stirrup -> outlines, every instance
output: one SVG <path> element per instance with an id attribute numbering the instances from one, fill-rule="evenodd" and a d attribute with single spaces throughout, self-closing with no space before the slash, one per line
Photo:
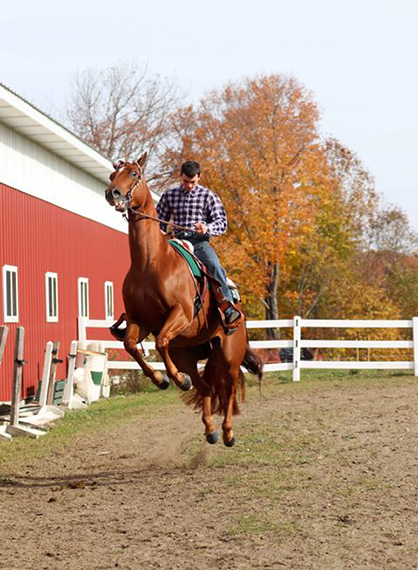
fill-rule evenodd
<path id="1" fill-rule="evenodd" d="M 224 299 L 218 306 L 218 310 L 224 331 L 225 335 L 230 335 L 234 333 L 237 328 L 241 325 L 244 320 L 244 314 L 228 300 Z M 235 319 L 232 323 L 226 323 L 226 317 L 225 312 L 230 306 L 239 313 L 239 317 Z"/>

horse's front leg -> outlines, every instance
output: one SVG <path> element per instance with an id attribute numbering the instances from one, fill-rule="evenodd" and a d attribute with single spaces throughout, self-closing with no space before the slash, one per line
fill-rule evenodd
<path id="1" fill-rule="evenodd" d="M 169 344 L 171 340 L 181 334 L 191 323 L 184 313 L 183 309 L 179 304 L 173 308 L 168 317 L 160 332 L 156 338 L 156 349 L 162 357 L 166 368 L 167 374 L 181 390 L 185 391 L 190 390 L 192 383 L 189 375 L 179 372 L 179 371 L 173 362 L 169 354 Z"/>
<path id="2" fill-rule="evenodd" d="M 141 330 L 137 323 L 132 322 L 128 323 L 124 339 L 124 343 L 125 349 L 138 363 L 145 375 L 152 380 L 152 381 L 159 389 L 166 389 L 169 387 L 170 383 L 167 377 L 154 369 L 146 362 L 137 347 L 137 344 L 143 340 L 149 333 L 149 330 Z"/>

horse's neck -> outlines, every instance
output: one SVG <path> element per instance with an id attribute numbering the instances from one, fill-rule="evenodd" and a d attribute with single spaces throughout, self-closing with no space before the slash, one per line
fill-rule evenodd
<path id="1" fill-rule="evenodd" d="M 167 240 L 160 230 L 158 221 L 143 218 L 139 215 L 135 214 L 131 214 L 129 220 L 129 240 L 132 266 L 137 270 L 142 272 L 153 267 L 157 262 L 158 255 L 158 263 L 161 264 L 162 259 L 169 248 Z M 150 194 L 141 212 L 149 216 L 157 218 L 157 213 Z"/>

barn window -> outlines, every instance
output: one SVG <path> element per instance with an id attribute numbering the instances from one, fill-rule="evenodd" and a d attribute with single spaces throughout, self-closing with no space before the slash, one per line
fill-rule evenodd
<path id="1" fill-rule="evenodd" d="M 105 318 L 108 319 L 113 319 L 114 317 L 114 304 L 113 287 L 113 283 L 109 281 L 105 281 Z"/>
<path id="2" fill-rule="evenodd" d="M 46 294 L 46 316 L 47 322 L 58 322 L 58 278 L 57 273 L 48 272 L 45 274 Z"/>
<path id="3" fill-rule="evenodd" d="M 4 265 L 3 268 L 3 296 L 4 318 L 4 322 L 18 322 L 18 274 L 17 276 L 18 268 L 14 266 Z"/>
<path id="4" fill-rule="evenodd" d="M 89 300 L 88 283 L 88 279 L 82 277 L 78 279 L 78 297 L 79 317 L 89 317 Z"/>

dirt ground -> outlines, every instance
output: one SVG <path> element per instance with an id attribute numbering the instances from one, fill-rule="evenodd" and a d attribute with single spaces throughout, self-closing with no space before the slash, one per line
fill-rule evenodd
<path id="1" fill-rule="evenodd" d="M 314 382 L 306 386 L 284 385 L 266 390 L 261 400 L 254 389 L 236 422 L 237 446 L 228 450 L 220 442 L 213 447 L 203 442 L 200 417 L 182 404 L 167 411 L 165 418 L 141 419 L 118 428 L 79 439 L 53 455 L 18 468 L 7 465 L 0 469 L 0 568 L 5 570 L 54 569 L 82 570 L 219 569 L 409 569 L 418 568 L 418 392 L 415 378 L 396 375 L 390 382 Z"/>

